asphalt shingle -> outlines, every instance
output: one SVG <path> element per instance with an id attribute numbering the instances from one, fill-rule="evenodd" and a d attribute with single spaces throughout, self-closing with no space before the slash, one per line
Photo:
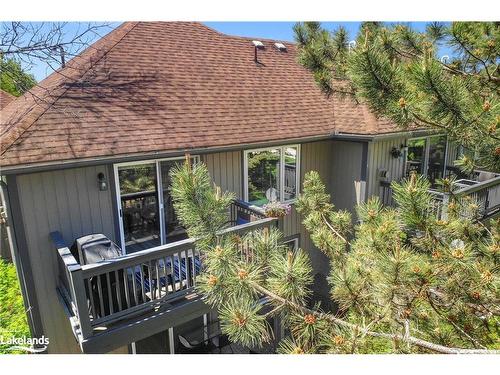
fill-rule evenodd
<path id="1" fill-rule="evenodd" d="M 287 51 L 283 53 L 274 47 L 274 41 L 264 40 L 265 49 L 258 51 L 258 65 L 254 61 L 254 49 L 252 39 L 225 35 L 198 23 L 175 22 L 125 23 L 68 63 L 66 67 L 54 73 L 29 92 L 2 109 L 0 122 L 1 150 L 1 164 L 5 166 L 129 154 L 172 151 L 182 149 L 215 147 L 328 135 L 335 132 L 370 135 L 398 131 L 394 125 L 382 119 L 376 119 L 367 108 L 351 101 L 325 97 L 314 82 L 312 75 L 296 62 L 296 46 L 284 41 Z"/>

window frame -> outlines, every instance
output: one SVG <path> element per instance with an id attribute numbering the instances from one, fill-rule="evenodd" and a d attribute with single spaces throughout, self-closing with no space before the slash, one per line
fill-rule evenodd
<path id="1" fill-rule="evenodd" d="M 285 145 L 280 145 L 262 148 L 244 150 L 243 155 L 243 178 L 244 200 L 249 203 L 248 178 L 248 157 L 249 153 L 256 152 L 269 151 L 279 149 L 280 156 L 279 169 L 279 202 L 291 204 L 295 202 L 299 194 L 300 188 L 300 179 L 301 149 L 300 144 L 289 144 Z M 284 200 L 284 188 L 285 166 L 285 149 L 293 147 L 297 149 L 296 166 L 296 191 L 295 198 L 287 200 Z"/>
<path id="2" fill-rule="evenodd" d="M 158 201 L 158 208 L 160 236 L 160 242 L 162 245 L 166 244 L 167 235 L 165 230 L 164 213 L 164 206 L 163 197 L 160 196 L 163 189 L 161 178 L 160 163 L 164 161 L 176 161 L 185 159 L 185 156 L 179 156 L 177 157 L 171 157 L 157 158 L 123 162 L 113 164 L 114 193 L 114 197 L 116 204 L 115 217 L 118 221 L 118 225 L 120 245 L 125 255 L 126 253 L 124 227 L 121 202 L 121 193 L 119 179 L 119 171 L 120 167 L 129 167 L 133 166 L 151 164 L 155 166 L 156 172 L 157 193 L 156 197 Z M 201 160 L 200 155 L 191 155 L 190 157 L 193 163 L 200 163 Z"/>
<path id="3" fill-rule="evenodd" d="M 429 163 L 430 149 L 430 144 L 431 138 L 436 137 L 440 137 L 444 136 L 446 140 L 443 168 L 443 176 L 446 176 L 446 172 L 447 162 L 449 147 L 449 140 L 447 134 L 434 134 L 432 135 L 422 136 L 418 137 L 408 138 L 406 141 L 406 147 L 408 147 L 410 141 L 415 140 L 425 139 L 425 144 L 423 156 L 424 160 L 423 161 L 423 170 L 421 175 L 428 176 Z M 404 167 L 405 167 L 404 173 L 405 177 L 408 173 L 408 150 L 405 155 L 405 163 Z"/>
<path id="4" fill-rule="evenodd" d="M 282 244 L 285 245 L 292 242 L 296 245 L 295 246 L 293 250 L 296 250 L 300 248 L 300 234 L 297 234 L 290 236 L 283 239 Z"/>

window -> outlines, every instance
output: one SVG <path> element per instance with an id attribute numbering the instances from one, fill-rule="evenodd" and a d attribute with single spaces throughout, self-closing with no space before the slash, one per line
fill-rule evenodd
<path id="1" fill-rule="evenodd" d="M 122 249 L 129 253 L 160 245 L 185 239 L 187 235 L 186 231 L 177 218 L 170 193 L 170 171 L 174 166 L 184 162 L 184 158 L 172 158 L 168 159 L 161 159 L 115 164 L 114 168 L 117 197 L 117 205 Z M 193 162 L 199 162 L 199 156 L 192 156 Z"/>
<path id="2" fill-rule="evenodd" d="M 296 145 L 285 146 L 272 148 L 245 151 L 245 167 L 244 171 L 245 187 L 245 200 L 255 205 L 261 206 L 269 202 L 280 201 L 286 202 L 294 200 L 297 196 L 299 183 L 299 161 L 300 147 Z"/>
<path id="3" fill-rule="evenodd" d="M 297 234 L 296 236 L 288 238 L 283 241 L 283 244 L 289 248 L 289 250 L 297 250 L 299 247 L 299 237 Z"/>
<path id="4" fill-rule="evenodd" d="M 428 137 L 412 139 L 408 140 L 408 148 L 406 170 L 407 175 L 412 171 L 414 171 L 418 174 L 426 175 L 433 185 L 437 179 L 443 178 L 446 166 L 447 140 L 446 136 L 442 135 Z"/>

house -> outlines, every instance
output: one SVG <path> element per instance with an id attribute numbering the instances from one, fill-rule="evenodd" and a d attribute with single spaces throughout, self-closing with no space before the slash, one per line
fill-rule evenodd
<path id="1" fill-rule="evenodd" d="M 385 182 L 402 178 L 410 168 L 434 178 L 449 174 L 461 148 L 448 144 L 446 137 L 424 130 L 402 131 L 387 120 L 375 118 L 364 105 L 323 95 L 310 73 L 296 62 L 296 48 L 292 43 L 227 36 L 198 23 L 126 23 L 114 30 L 20 98 L 7 105 L 1 112 L 1 159 L 3 196 L 7 204 L 10 236 L 33 335 L 49 337 L 49 353 L 112 352 L 173 352 L 179 348 L 178 335 L 195 327 L 202 336 L 214 315 L 193 290 L 199 259 L 193 243 L 178 222 L 170 200 L 168 171 L 187 154 L 207 165 L 215 184 L 238 195 L 231 211 L 232 230 L 238 232 L 273 224 L 271 219 L 263 217 L 258 207 L 273 198 L 294 203 L 306 171 L 318 170 L 338 208 L 352 210 L 355 204 L 375 194 L 387 201 Z M 289 244 L 309 251 L 315 274 L 316 298 L 328 300 L 325 277 L 329 267 L 326 257 L 315 248 L 302 225 L 300 215 L 294 210 L 279 223 Z M 102 234 L 117 244 L 126 255 L 103 262 L 84 264 L 81 250 L 77 255 L 69 249 L 76 238 L 91 234 Z M 236 219 L 245 216 L 246 225 Z"/>
<path id="2" fill-rule="evenodd" d="M 9 103 L 15 99 L 16 97 L 9 93 L 5 91 L 0 89 L 0 109 L 4 108 Z"/>

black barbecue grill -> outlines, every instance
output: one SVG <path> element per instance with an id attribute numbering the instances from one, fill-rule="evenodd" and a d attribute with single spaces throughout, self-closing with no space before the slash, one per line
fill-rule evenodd
<path id="1" fill-rule="evenodd" d="M 70 250 L 81 265 L 86 265 L 93 264 L 123 256 L 121 248 L 103 234 L 90 234 L 76 239 Z M 102 317 L 111 313 L 108 295 L 108 286 L 106 277 L 100 277 L 100 288 L 99 287 L 99 277 L 94 277 L 90 279 L 90 291 L 89 285 L 85 284 L 88 301 L 91 293 L 95 304 L 94 306 L 96 318 Z M 118 306 L 116 291 L 120 289 L 122 296 L 122 301 L 125 297 L 124 290 L 123 270 L 118 270 L 118 280 L 113 272 L 109 276 L 109 285 L 111 288 L 111 301 L 113 305 L 113 310 L 117 312 Z M 99 288 L 103 297 L 101 306 L 99 295 Z M 120 284 L 117 289 L 117 283 Z M 91 310 L 89 305 L 89 311 Z"/>
<path id="2" fill-rule="evenodd" d="M 85 236 L 76 239 L 72 249 L 81 265 L 85 265 L 92 264 L 107 260 L 116 258 L 122 256 L 122 250 L 112 241 L 103 234 L 93 234 Z"/>

